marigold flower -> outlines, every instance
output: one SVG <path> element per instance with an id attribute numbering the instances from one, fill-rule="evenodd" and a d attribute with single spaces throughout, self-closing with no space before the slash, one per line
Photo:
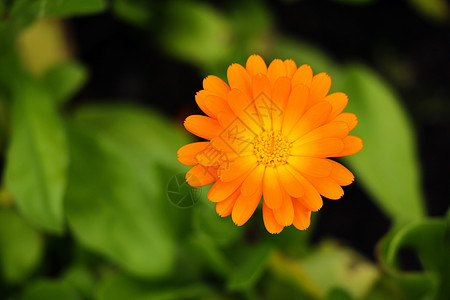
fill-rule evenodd
<path id="1" fill-rule="evenodd" d="M 186 118 L 184 125 L 187 130 L 207 141 L 193 143 L 181 147 L 178 152 L 178 158 L 181 163 L 193 167 L 186 173 L 186 181 L 193 186 L 202 186 L 214 183 L 207 195 L 209 200 L 216 203 L 216 212 L 223 217 L 231 215 L 235 224 L 240 226 L 247 222 L 262 200 L 263 221 L 269 233 L 280 233 L 285 226 L 293 225 L 302 231 L 309 227 L 311 212 L 322 208 L 322 196 L 331 199 L 339 199 L 344 193 L 342 187 L 353 182 L 354 176 L 347 168 L 329 158 L 350 155 L 362 150 L 362 139 L 348 134 L 357 124 L 356 115 L 347 112 L 342 113 L 348 102 L 347 96 L 340 92 L 328 94 L 331 84 L 331 78 L 323 72 L 314 76 L 311 67 L 307 65 L 297 66 L 293 60 L 274 59 L 268 67 L 260 56 L 254 54 L 247 59 L 246 68 L 238 64 L 233 64 L 227 69 L 228 84 L 212 74 L 203 80 L 203 89 L 198 92 L 195 98 L 198 105 L 207 116 L 193 115 Z"/>

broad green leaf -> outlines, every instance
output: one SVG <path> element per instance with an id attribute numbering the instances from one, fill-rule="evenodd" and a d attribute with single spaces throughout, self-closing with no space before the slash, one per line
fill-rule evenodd
<path id="1" fill-rule="evenodd" d="M 43 240 L 40 234 L 15 212 L 10 209 L 0 209 L 0 263 L 2 276 L 5 281 L 14 283 L 24 280 L 38 265 L 42 256 L 43 248 Z"/>
<path id="2" fill-rule="evenodd" d="M 417 252 L 425 270 L 433 272 L 435 277 L 428 277 L 429 274 L 424 274 L 425 278 L 418 278 L 424 283 L 420 285 L 415 284 L 416 287 L 420 288 L 422 292 L 435 297 L 435 299 L 444 299 L 442 297 L 450 292 L 448 284 L 450 277 L 450 224 L 449 220 L 441 219 L 426 219 L 428 220 L 419 221 L 409 224 L 391 233 L 383 239 L 379 247 L 382 261 L 401 281 L 404 275 L 399 268 L 397 260 L 400 250 L 405 249 L 410 249 Z M 437 286 L 435 291 L 431 291 L 426 289 L 433 285 Z M 411 280 L 405 280 L 407 286 Z"/>
<path id="3" fill-rule="evenodd" d="M 228 290 L 246 290 L 254 286 L 261 276 L 269 260 L 272 250 L 268 245 L 262 245 L 257 247 L 252 247 L 247 259 L 240 265 L 232 272 L 228 280 L 227 284 Z"/>
<path id="4" fill-rule="evenodd" d="M 339 246 L 331 242 L 324 242 L 309 255 L 297 260 L 293 260 L 285 257 L 280 254 L 276 255 L 270 265 L 273 272 L 279 277 L 297 287 L 299 291 L 306 292 L 313 297 L 318 298 L 324 297 L 328 293 L 337 288 L 346 290 L 352 296 L 356 298 L 360 298 L 367 294 L 368 292 L 379 277 L 378 269 L 369 262 L 350 249 Z"/>
<path id="5" fill-rule="evenodd" d="M 114 13 L 119 17 L 137 26 L 144 27 L 148 25 L 152 16 L 152 2 L 144 0 L 114 0 L 112 3 Z"/>
<path id="6" fill-rule="evenodd" d="M 159 31 L 162 44 L 165 49 L 171 54 L 183 60 L 197 64 L 203 68 L 213 66 L 219 64 L 229 56 L 231 36 L 230 24 L 224 16 L 210 5 L 206 3 L 194 1 L 174 1 L 167 6 L 165 14 L 165 22 Z"/>
<path id="7" fill-rule="evenodd" d="M 63 199 L 66 182 L 66 174 L 68 162 L 68 151 L 64 126 L 49 94 L 34 81 L 27 79 L 17 80 L 14 90 L 14 96 L 12 106 L 12 130 L 10 143 L 7 151 L 6 176 L 6 184 L 13 196 L 21 213 L 34 224 L 48 231 L 59 233 L 63 232 Z"/>
<path id="8" fill-rule="evenodd" d="M 62 276 L 62 280 L 72 287 L 83 296 L 87 298 L 91 297 L 96 287 L 96 278 L 94 270 L 85 265 L 79 264 L 75 264 L 66 270 Z"/>
<path id="9" fill-rule="evenodd" d="M 419 166 L 419 160 L 416 149 L 414 130 L 396 95 L 384 81 L 368 68 L 360 65 L 351 65 L 346 70 L 346 80 L 337 86 L 339 91 L 345 92 L 349 97 L 349 102 L 346 111 L 354 113 L 358 117 L 359 123 L 351 134 L 363 138 L 364 148 L 360 152 L 346 159 L 351 165 L 357 181 L 361 182 L 373 196 L 377 203 L 396 223 L 400 224 L 419 219 L 424 216 L 423 194 L 421 186 Z"/>
<path id="10" fill-rule="evenodd" d="M 194 228 L 198 233 L 204 235 L 219 245 L 224 246 L 228 245 L 233 242 L 238 240 L 242 235 L 242 229 L 235 225 L 230 218 L 223 218 L 219 216 L 215 210 L 215 204 L 209 202 L 206 196 L 208 189 L 203 189 L 203 199 L 195 207 L 192 215 Z"/>
<path id="11" fill-rule="evenodd" d="M 115 275 L 105 280 L 100 286 L 96 300 L 120 300 L 124 299 L 143 300 L 163 300 L 194 299 L 203 299 L 203 297 L 210 295 L 212 292 L 211 288 L 202 284 L 197 284 L 185 286 L 170 286 L 164 287 L 150 284 L 147 282 L 142 282 L 131 279 L 122 275 Z"/>
<path id="12" fill-rule="evenodd" d="M 82 300 L 75 292 L 71 287 L 64 283 L 47 279 L 43 279 L 30 284 L 26 287 L 20 298 L 20 300 L 76 300 Z"/>
<path id="13" fill-rule="evenodd" d="M 159 277 L 165 275 L 171 270 L 175 253 L 174 229 L 180 217 L 176 217 L 171 213 L 176 209 L 171 205 L 166 197 L 164 188 L 167 183 L 165 174 L 176 174 L 182 170 L 182 166 L 176 161 L 176 151 L 185 141 L 184 136 L 170 125 L 168 121 L 154 113 L 138 108 L 123 106 L 93 106 L 78 110 L 70 132 L 70 141 L 72 156 L 66 202 L 67 215 L 70 227 L 79 241 L 84 245 L 110 259 L 129 272 L 142 277 Z"/>
<path id="14" fill-rule="evenodd" d="M 325 300 L 350 300 L 354 299 L 346 290 L 340 289 L 334 289 L 330 291 L 325 298 Z"/>
<path id="15" fill-rule="evenodd" d="M 48 70 L 44 76 L 43 81 L 44 84 L 52 95 L 57 104 L 61 105 L 68 101 L 84 84 L 86 81 L 88 76 L 87 71 L 81 64 L 74 62 L 65 62 L 57 65 Z"/>

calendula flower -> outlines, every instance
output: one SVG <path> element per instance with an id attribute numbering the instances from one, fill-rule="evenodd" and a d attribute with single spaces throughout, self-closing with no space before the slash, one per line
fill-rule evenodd
<path id="1" fill-rule="evenodd" d="M 203 82 L 203 89 L 198 92 L 195 98 L 198 105 L 207 116 L 195 115 L 187 117 L 184 123 L 186 129 L 206 141 L 189 144 L 179 148 L 178 158 L 181 163 L 193 167 L 186 173 L 186 181 L 193 186 L 203 186 L 214 183 L 207 195 L 209 200 L 216 203 L 216 212 L 223 217 L 231 215 L 235 224 L 241 226 L 252 216 L 262 199 L 262 210 L 265 227 L 271 233 L 280 233 L 285 226 L 293 225 L 302 231 L 309 227 L 311 212 L 319 210 L 323 205 L 322 196 L 331 199 L 339 199 L 344 193 L 342 187 L 353 183 L 354 177 L 350 170 L 328 157 L 340 157 L 354 154 L 362 149 L 362 139 L 348 134 L 358 123 L 354 114 L 343 111 L 348 101 L 347 95 L 339 92 L 328 95 L 332 80 L 326 73 L 320 73 L 314 76 L 311 67 L 307 65 L 297 66 L 293 60 L 274 59 L 268 67 L 260 56 L 253 55 L 248 58 L 245 68 L 238 64 L 233 64 L 227 69 L 228 84 L 216 76 L 207 76 Z"/>

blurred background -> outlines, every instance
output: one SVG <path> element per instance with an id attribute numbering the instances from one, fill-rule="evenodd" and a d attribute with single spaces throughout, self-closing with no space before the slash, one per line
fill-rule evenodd
<path id="1" fill-rule="evenodd" d="M 138 0 L 0 0 L 0 143 L 2 174 L 0 194 L 0 299 L 342 299 L 447 299 L 450 294 L 450 220 L 448 199 L 450 136 L 450 5 L 444 0 L 315 0 L 166 1 Z M 229 218 L 221 219 L 206 196 L 209 186 L 197 192 L 198 202 L 175 206 L 167 191 L 191 192 L 188 187 L 173 186 L 174 178 L 188 170 L 176 160 L 177 148 L 196 139 L 182 128 L 184 117 L 200 112 L 193 97 L 202 87 L 202 79 L 211 73 L 226 80 L 226 69 L 232 62 L 243 64 L 255 52 L 269 63 L 273 58 L 292 59 L 299 65 L 310 64 L 315 74 L 326 71 L 332 78 L 332 90 L 349 94 L 347 111 L 355 113 L 360 121 L 353 133 L 364 140 L 364 150 L 342 161 L 354 172 L 357 181 L 345 189 L 345 196 L 338 201 L 324 200 L 324 207 L 313 215 L 313 224 L 306 232 L 287 227 L 279 236 L 265 232 L 260 209 L 244 227 L 236 227 Z"/>

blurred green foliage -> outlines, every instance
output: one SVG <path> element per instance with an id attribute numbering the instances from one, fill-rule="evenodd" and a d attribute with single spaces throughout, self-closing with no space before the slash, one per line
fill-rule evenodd
<path id="1" fill-rule="evenodd" d="M 348 109 L 360 118 L 355 134 L 363 138 L 365 146 L 362 152 L 347 159 L 358 179 L 374 201 L 393 222 L 392 230 L 377 245 L 378 264 L 368 261 L 353 250 L 330 241 L 312 245 L 309 236 L 314 227 L 305 232 L 287 229 L 277 236 L 269 236 L 258 223 L 238 229 L 229 219 L 219 218 L 205 196 L 207 189 L 201 190 L 202 198 L 193 209 L 181 209 L 170 204 L 166 197 L 166 185 L 173 176 L 187 171 L 176 159 L 176 150 L 191 140 L 178 126 L 155 111 L 129 104 L 86 104 L 70 107 L 66 105 L 88 81 L 88 69 L 74 59 L 49 63 L 40 75 L 31 72 L 23 60 L 18 41 L 22 32 L 46 17 L 60 19 L 104 12 L 109 4 L 104 0 L 20 0 L 0 2 L 0 144 L 5 163 L 0 200 L 0 295 L 23 300 L 90 299 L 316 299 L 337 300 L 366 299 L 445 299 L 450 293 L 450 215 L 445 219 L 431 219 L 426 216 L 413 128 L 394 90 L 371 69 L 361 64 L 339 64 L 323 51 L 305 41 L 274 34 L 270 9 L 261 1 L 243 1 L 228 11 L 197 1 L 165 1 L 114 0 L 110 8 L 117 17 L 150 33 L 160 48 L 175 59 L 185 61 L 207 74 L 224 76 L 227 65 L 236 61 L 242 64 L 251 53 L 261 53 L 266 58 L 293 58 L 298 64 L 309 63 L 316 72 L 326 71 L 333 79 L 333 89 L 347 92 L 350 98 Z M 67 238 L 68 262 L 55 274 L 48 270 L 54 252 L 52 239 Z M 417 254 L 424 270 L 412 272 L 403 271 L 397 260 L 405 247 Z M 438 11 L 429 7 L 448 6 L 436 0 L 425 7 L 425 1 L 411 1 L 429 11 Z M 366 4 L 373 1 L 345 1 L 341 3 Z M 164 21 L 155 25 L 155 14 Z M 67 41 L 59 41 L 64 48 Z"/>

